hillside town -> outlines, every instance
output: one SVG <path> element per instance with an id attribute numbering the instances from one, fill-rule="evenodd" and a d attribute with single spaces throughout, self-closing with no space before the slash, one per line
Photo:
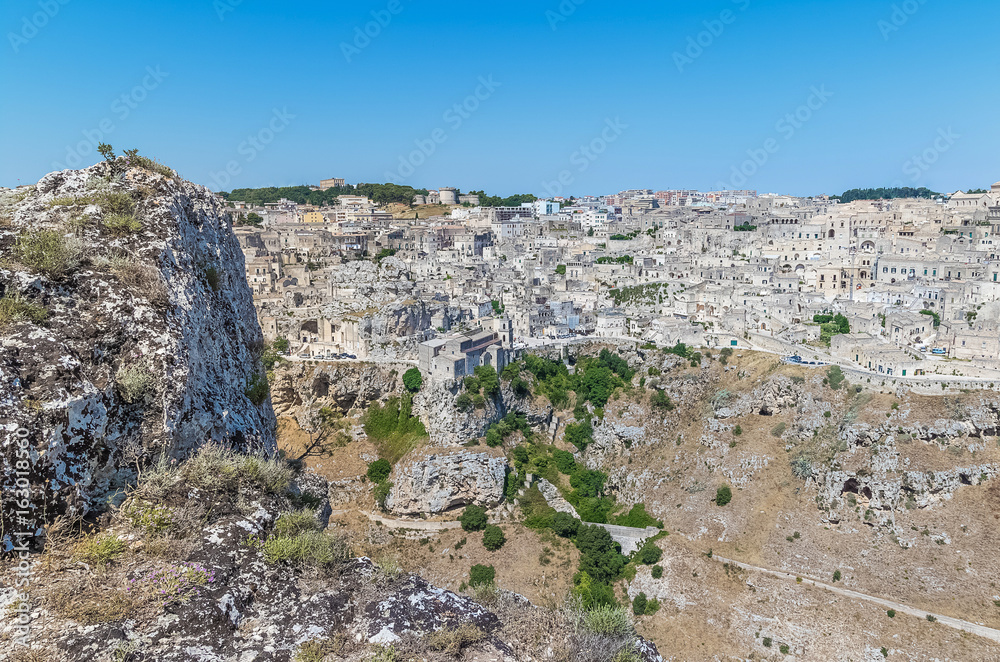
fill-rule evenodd
<path id="1" fill-rule="evenodd" d="M 1000 265 L 994 238 L 1000 230 L 1000 185 L 984 191 L 926 198 L 840 201 L 826 196 L 803 198 L 752 191 L 630 190 L 602 197 L 538 200 L 511 207 L 480 207 L 478 197 L 447 187 L 414 197 L 411 208 L 393 211 L 361 195 L 339 195 L 336 205 L 319 207 L 282 200 L 257 206 L 234 200 L 228 202 L 246 259 L 246 272 L 266 339 L 287 338 L 292 356 L 309 358 L 410 360 L 431 377 L 460 377 L 484 360 L 502 367 L 508 355 L 523 348 L 597 337 L 647 344 L 759 349 L 810 361 L 835 363 L 883 377 L 917 379 L 934 375 L 986 379 L 1000 378 Z M 441 205 L 442 214 L 419 218 L 424 205 Z M 323 188 L 343 186 L 344 179 L 323 180 Z"/>

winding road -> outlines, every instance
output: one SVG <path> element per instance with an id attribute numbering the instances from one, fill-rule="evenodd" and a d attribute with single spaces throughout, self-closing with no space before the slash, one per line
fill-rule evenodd
<path id="1" fill-rule="evenodd" d="M 989 639 L 1000 644 L 1000 630 L 995 629 L 974 623 L 918 609 L 907 605 L 828 584 L 808 578 L 804 576 L 751 565 L 719 556 L 713 555 L 711 559 L 735 565 L 743 569 L 763 573 L 782 579 L 790 580 L 794 582 L 801 576 L 803 583 L 812 585 L 852 599 L 865 601 L 877 604 L 887 609 L 892 609 L 899 613 L 904 613 L 923 619 L 929 615 L 935 618 L 938 623 Z"/>

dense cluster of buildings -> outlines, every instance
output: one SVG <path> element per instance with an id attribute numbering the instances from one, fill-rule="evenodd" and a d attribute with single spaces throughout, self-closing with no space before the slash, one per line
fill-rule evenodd
<path id="1" fill-rule="evenodd" d="M 285 201 L 254 208 L 235 202 L 233 213 L 237 220 L 252 212 L 263 218 L 262 227 L 244 225 L 236 228 L 245 252 L 247 273 L 266 335 L 288 337 L 296 354 L 414 359 L 432 377 L 457 377 L 486 361 L 501 367 L 511 351 L 543 341 L 560 341 L 583 336 L 632 339 L 664 345 L 679 342 L 703 346 L 757 346 L 792 352 L 797 347 L 876 374 L 905 377 L 934 374 L 991 375 L 1000 365 L 1000 182 L 983 194 L 957 193 L 944 200 L 906 199 L 850 202 L 739 191 L 718 192 L 630 190 L 607 196 L 537 201 L 517 207 L 480 207 L 454 189 L 442 188 L 426 197 L 454 206 L 450 215 L 418 220 L 405 213 L 395 216 L 362 196 L 341 196 L 336 207 L 314 208 Z M 849 320 L 850 332 L 825 336 L 817 315 L 840 313 Z"/>

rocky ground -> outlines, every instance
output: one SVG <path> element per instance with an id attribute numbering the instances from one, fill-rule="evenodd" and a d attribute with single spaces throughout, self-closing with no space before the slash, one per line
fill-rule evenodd
<path id="1" fill-rule="evenodd" d="M 990 659 L 997 654 L 996 643 L 904 614 L 889 618 L 879 606 L 829 594 L 821 588 L 725 567 L 708 556 L 714 554 L 816 580 L 845 587 L 931 612 L 1000 628 L 995 535 L 1000 487 L 995 479 L 1000 463 L 997 438 L 1000 397 L 990 392 L 970 392 L 955 396 L 920 396 L 901 388 L 893 393 L 846 382 L 832 389 L 826 371 L 781 365 L 774 357 L 750 352 L 730 358 L 727 365 L 706 358 L 698 368 L 662 351 L 624 351 L 624 355 L 643 371 L 605 407 L 605 419 L 595 424 L 595 442 L 580 459 L 609 473 L 611 489 L 624 504 L 643 502 L 672 534 L 658 544 L 665 549 L 664 576 L 654 580 L 646 568 L 618 587 L 623 597 L 645 593 L 668 606 L 655 615 L 640 617 L 640 630 L 658 643 L 667 660 L 782 659 L 781 644 L 799 660 L 887 659 L 931 660 Z M 517 572 L 498 573 L 498 582 L 544 605 L 554 592 L 528 586 L 524 576 L 565 588 L 576 567 L 568 557 L 546 564 L 555 548 L 515 523 L 504 524 L 532 553 L 517 556 Z M 464 564 L 491 561 L 485 550 L 455 555 L 452 550 L 462 533 L 451 531 L 390 544 L 414 566 L 447 587 L 461 581 Z M 573 409 L 554 410 L 543 397 L 519 400 L 505 390 L 500 405 L 470 417 L 444 411 L 447 400 L 441 397 L 430 411 L 449 426 L 487 424 L 507 411 L 523 410 L 545 432 L 557 420 L 556 444 L 565 449 L 560 434 Z M 411 475 L 425 462 L 429 448 L 401 461 L 396 475 Z M 650 397 L 657 388 L 668 393 L 674 406 L 669 411 L 652 407 Z M 714 504 L 716 489 L 731 486 L 734 500 L 723 508 Z M 452 478 L 449 493 L 457 495 L 462 478 Z"/>

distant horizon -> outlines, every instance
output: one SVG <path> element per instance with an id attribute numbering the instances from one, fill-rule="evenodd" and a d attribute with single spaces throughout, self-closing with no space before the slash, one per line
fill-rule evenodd
<path id="1" fill-rule="evenodd" d="M 1000 4 L 973 2 L 818 0 L 814 2 L 731 0 L 636 2 L 626 8 L 601 0 L 512 1 L 499 8 L 442 0 L 429 11 L 408 0 L 368 0 L 342 7 L 309 0 L 290 6 L 237 0 L 145 6 L 110 0 L 100 12 L 67 0 L 13 0 L 0 8 L 4 37 L 0 77 L 14 100 L 0 106 L 1 136 L 0 182 L 7 186 L 36 181 L 59 166 L 80 167 L 97 161 L 96 142 L 137 149 L 213 190 L 297 185 L 315 176 L 350 173 L 359 181 L 485 189 L 494 195 L 603 195 L 649 181 L 664 182 L 655 190 L 747 188 L 796 196 L 834 195 L 858 186 L 923 186 L 942 193 L 986 187 L 999 178 L 1000 128 L 995 119 L 1000 89 L 984 82 L 1000 50 L 992 30 L 1000 17 Z"/>

